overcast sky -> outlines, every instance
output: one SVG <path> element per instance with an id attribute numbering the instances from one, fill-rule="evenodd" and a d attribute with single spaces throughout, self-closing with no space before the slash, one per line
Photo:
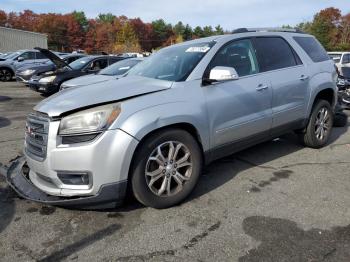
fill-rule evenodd
<path id="1" fill-rule="evenodd" d="M 269 27 L 285 25 L 295 25 L 300 22 L 304 22 L 312 19 L 313 15 L 321 9 L 332 6 L 340 9 L 344 14 L 350 12 L 350 0 L 244 0 L 169 0 L 74 0 L 0 0 L 0 9 L 7 11 L 21 11 L 25 9 L 29 9 L 39 13 L 53 12 L 58 13 L 66 13 L 75 10 L 83 10 L 89 18 L 95 18 L 99 13 L 105 13 L 110 12 L 118 16 L 125 15 L 131 18 L 135 17 L 139 17 L 146 22 L 161 18 L 173 24 L 180 20 L 193 26 L 200 25 L 210 25 L 214 26 L 218 24 L 222 25 L 226 30 L 242 27 Z"/>

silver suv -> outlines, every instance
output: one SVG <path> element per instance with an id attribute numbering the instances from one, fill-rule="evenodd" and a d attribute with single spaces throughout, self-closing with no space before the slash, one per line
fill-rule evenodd
<path id="1" fill-rule="evenodd" d="M 18 50 L 20 51 L 13 52 L 6 56 L 2 58 L 0 58 L 0 80 L 3 81 L 10 81 L 13 77 L 15 74 L 16 70 L 24 66 L 32 65 L 34 66 L 48 61 L 48 58 L 46 57 L 36 50 Z"/>
<path id="2" fill-rule="evenodd" d="M 157 208 L 166 208 L 180 203 L 192 192 L 200 176 L 202 166 L 214 160 L 291 131 L 297 131 L 304 145 L 314 148 L 325 146 L 331 134 L 337 90 L 335 65 L 318 41 L 310 35 L 291 31 L 239 29 L 229 35 L 217 36 L 191 41 L 165 48 L 161 50 L 136 66 L 124 77 L 77 88 L 64 90 L 37 105 L 27 121 L 25 143 L 25 158 L 14 163 L 8 173 L 8 181 L 17 192 L 26 199 L 64 206 L 95 207 L 104 207 L 123 201 L 127 192 L 132 192 L 136 199 L 145 205 Z"/>

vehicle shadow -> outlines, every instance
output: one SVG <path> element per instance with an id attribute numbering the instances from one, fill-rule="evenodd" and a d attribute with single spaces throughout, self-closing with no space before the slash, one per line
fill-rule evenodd
<path id="1" fill-rule="evenodd" d="M 0 117 L 0 128 L 6 127 L 11 125 L 11 120 L 8 120 L 10 119 L 4 117 Z"/>
<path id="2" fill-rule="evenodd" d="M 14 199 L 17 197 L 14 191 L 11 190 L 9 186 L 5 184 L 6 179 L 5 178 L 1 173 L 0 176 L 0 234 L 3 232 L 12 221 L 15 214 L 15 203 Z"/>
<path id="3" fill-rule="evenodd" d="M 222 186 L 234 178 L 242 172 L 253 167 L 258 167 L 271 170 L 271 171 L 276 177 L 272 178 L 272 181 L 265 181 L 265 183 L 270 183 L 280 178 L 286 178 L 282 176 L 288 176 L 291 171 L 286 169 L 287 167 L 283 168 L 280 170 L 266 164 L 274 160 L 296 152 L 304 148 L 300 143 L 298 137 L 293 133 L 282 136 L 277 139 L 263 143 L 257 145 L 242 151 L 216 161 L 205 167 L 204 167 L 202 176 L 200 178 L 195 190 L 185 202 L 188 202 L 212 191 Z M 344 133 L 346 133 L 350 125 L 348 120 L 347 126 L 343 127 L 334 128 L 330 140 L 330 146 L 336 142 Z M 259 188 L 253 187 L 252 190 L 260 190 Z"/>

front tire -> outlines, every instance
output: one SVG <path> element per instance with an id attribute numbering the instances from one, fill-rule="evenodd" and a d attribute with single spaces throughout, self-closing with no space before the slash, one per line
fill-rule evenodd
<path id="1" fill-rule="evenodd" d="M 4 69 L 1 69 L 1 74 L 0 72 L 1 77 L 1 81 L 11 81 L 13 77 L 13 72 L 10 70 L 6 68 L 2 68 Z"/>
<path id="2" fill-rule="evenodd" d="M 180 129 L 168 129 L 153 134 L 140 144 L 134 158 L 131 174 L 131 185 L 133 193 L 137 200 L 146 206 L 157 208 L 167 208 L 175 205 L 183 201 L 193 190 L 197 182 L 201 172 L 202 162 L 202 157 L 201 150 L 197 142 L 192 135 L 185 131 Z"/>
<path id="3" fill-rule="evenodd" d="M 304 145 L 308 147 L 315 148 L 321 148 L 327 144 L 333 127 L 334 115 L 331 107 L 328 101 L 322 100 L 318 100 L 312 110 L 310 118 L 305 132 L 300 135 L 301 140 Z"/>

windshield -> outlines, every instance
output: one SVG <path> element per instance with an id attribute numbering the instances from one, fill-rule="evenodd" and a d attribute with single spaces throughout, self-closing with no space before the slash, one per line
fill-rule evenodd
<path id="1" fill-rule="evenodd" d="M 350 78 L 350 67 L 344 67 L 340 68 L 340 70 L 339 75 L 345 78 Z"/>
<path id="2" fill-rule="evenodd" d="M 329 54 L 329 56 L 335 63 L 339 63 L 341 59 L 341 54 Z"/>
<path id="3" fill-rule="evenodd" d="M 78 59 L 68 65 L 73 69 L 81 70 L 79 69 L 81 69 L 93 59 L 93 57 L 85 57 Z"/>
<path id="4" fill-rule="evenodd" d="M 15 52 L 11 53 L 8 55 L 2 58 L 8 59 L 12 59 L 20 55 L 22 53 L 18 52 Z"/>
<path id="5" fill-rule="evenodd" d="M 129 71 L 128 75 L 136 75 L 151 78 L 170 81 L 185 81 L 190 74 L 207 52 L 211 49 L 215 42 L 208 42 L 204 43 L 195 43 L 176 46 L 171 47 L 163 49 L 148 58 L 143 62 L 133 68 Z"/>
<path id="6" fill-rule="evenodd" d="M 108 67 L 107 67 L 99 72 L 98 74 L 103 75 L 117 76 L 122 75 L 124 74 L 141 61 L 142 60 L 130 59 L 126 59 L 115 63 Z"/>

